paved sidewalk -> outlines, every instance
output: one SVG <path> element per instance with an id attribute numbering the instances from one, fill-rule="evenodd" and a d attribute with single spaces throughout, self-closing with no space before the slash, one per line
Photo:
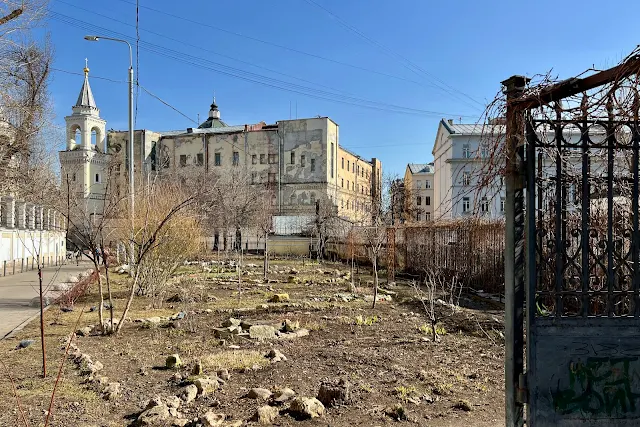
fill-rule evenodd
<path id="1" fill-rule="evenodd" d="M 39 313 L 39 308 L 34 308 L 29 306 L 31 299 L 39 295 L 39 287 L 37 270 L 0 277 L 0 340 L 23 323 Z M 82 261 L 78 267 L 74 261 L 61 266 L 50 266 L 43 269 L 43 287 L 45 288 L 50 284 L 64 282 L 70 274 L 74 275 L 93 267 L 89 261 Z M 49 290 L 46 295 L 56 296 L 60 293 Z"/>

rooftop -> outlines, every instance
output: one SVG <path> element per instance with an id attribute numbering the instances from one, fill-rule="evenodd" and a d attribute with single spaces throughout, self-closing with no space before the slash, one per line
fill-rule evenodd
<path id="1" fill-rule="evenodd" d="M 434 168 L 432 164 L 408 164 L 409 169 L 412 174 L 423 173 L 434 173 Z"/>
<path id="2" fill-rule="evenodd" d="M 85 75 L 83 84 L 75 106 L 76 107 L 90 107 L 97 108 L 89 83 L 88 76 L 89 69 L 85 67 L 84 72 Z"/>
<path id="3" fill-rule="evenodd" d="M 447 121 L 449 120 L 442 119 L 441 122 L 444 127 L 452 134 L 461 135 L 471 135 L 496 134 L 496 133 L 500 134 L 506 132 L 506 126 L 502 125 L 492 125 L 480 123 L 470 124 L 454 123 Z"/>

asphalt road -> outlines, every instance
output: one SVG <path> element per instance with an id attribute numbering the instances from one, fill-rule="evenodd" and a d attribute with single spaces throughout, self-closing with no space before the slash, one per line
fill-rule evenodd
<path id="1" fill-rule="evenodd" d="M 39 295 L 39 287 L 37 270 L 0 277 L 0 340 L 23 323 L 39 313 L 39 308 L 30 307 L 30 300 Z M 77 267 L 75 260 L 62 266 L 50 266 L 43 269 L 43 285 L 46 289 L 48 285 L 65 282 L 69 275 L 75 275 L 92 267 L 89 262 L 83 261 Z M 59 293 L 50 290 L 45 294 L 51 297 L 57 297 Z"/>

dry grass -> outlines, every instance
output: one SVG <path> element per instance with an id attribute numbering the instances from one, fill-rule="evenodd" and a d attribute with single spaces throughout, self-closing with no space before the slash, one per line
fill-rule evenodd
<path id="1" fill-rule="evenodd" d="M 222 351 L 218 353 L 208 355 L 202 358 L 202 363 L 205 370 L 216 370 L 220 369 L 239 370 L 247 368 L 249 369 L 256 365 L 260 367 L 268 366 L 269 362 L 260 352 L 252 350 L 234 350 L 230 351 Z"/>

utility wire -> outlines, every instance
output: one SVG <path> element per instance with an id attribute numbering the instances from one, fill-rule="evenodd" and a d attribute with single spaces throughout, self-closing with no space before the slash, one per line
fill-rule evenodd
<path id="1" fill-rule="evenodd" d="M 219 27 L 206 23 L 196 21 L 191 18 L 187 18 L 147 6 L 139 6 L 143 9 L 149 10 L 154 12 L 193 24 L 225 33 L 253 41 L 306 56 L 318 59 L 351 68 L 407 82 L 422 86 L 421 82 L 390 74 L 348 63 L 336 60 L 312 53 L 271 42 Z M 132 5 L 133 3 L 127 0 L 117 0 L 121 2 Z"/>
<path id="2" fill-rule="evenodd" d="M 139 43 L 140 39 L 139 30 L 139 0 L 136 0 L 136 25 L 135 23 L 136 31 L 136 72 L 137 76 L 136 81 L 136 93 L 135 106 L 134 129 L 135 127 L 135 123 L 137 123 L 138 107 L 138 102 L 140 90 L 139 81 L 140 77 L 139 54 Z"/>
<path id="3" fill-rule="evenodd" d="M 308 87 L 250 72 L 218 63 L 147 42 L 141 41 L 141 49 L 184 63 L 232 77 L 278 89 L 296 93 L 314 98 L 383 111 L 399 112 L 405 114 L 441 116 L 452 116 L 448 113 L 419 109 L 372 101 L 361 98 L 353 97 Z M 133 39 L 127 35 L 94 25 L 78 19 L 53 11 L 50 15 L 55 19 L 72 26 L 89 31 L 93 31 L 97 28 L 101 31 L 127 39 Z M 468 115 L 452 114 L 456 116 L 477 117 Z"/>
<path id="4" fill-rule="evenodd" d="M 479 105 L 484 109 L 485 105 L 463 92 L 457 89 L 452 87 L 410 60 L 366 35 L 353 26 L 349 24 L 331 11 L 313 0 L 304 0 L 308 3 L 322 10 L 328 14 L 345 28 L 362 38 L 369 43 L 375 46 L 383 51 L 387 54 L 401 61 L 404 67 L 418 75 L 421 73 L 434 81 L 435 86 L 444 92 L 459 99 L 463 102 L 467 102 L 458 97 L 453 91 L 457 92 L 466 98 Z M 473 109 L 479 109 L 475 105 Z"/>

